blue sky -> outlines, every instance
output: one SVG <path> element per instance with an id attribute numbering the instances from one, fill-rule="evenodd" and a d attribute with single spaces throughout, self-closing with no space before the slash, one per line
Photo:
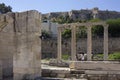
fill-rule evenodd
<path id="1" fill-rule="evenodd" d="M 119 11 L 120 13 L 120 0 L 0 0 L 0 3 L 6 3 L 4 4 L 9 5 L 14 9 L 11 9 L 15 12 L 20 12 L 28 10 L 38 10 L 40 12 L 45 13 L 54 12 L 67 11 L 74 10 L 87 9 L 91 9 L 95 7 L 97 7 L 101 10 L 106 10 L 106 9 L 110 10 Z"/>

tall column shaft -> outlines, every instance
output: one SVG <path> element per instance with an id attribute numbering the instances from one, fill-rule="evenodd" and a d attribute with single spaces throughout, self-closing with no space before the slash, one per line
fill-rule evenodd
<path id="1" fill-rule="evenodd" d="M 57 41 L 58 45 L 58 46 L 57 59 L 60 60 L 61 60 L 62 52 L 62 39 L 61 34 L 61 30 L 58 26 L 58 35 L 57 39 L 58 43 Z"/>
<path id="2" fill-rule="evenodd" d="M 104 28 L 104 60 L 108 60 L 108 25 L 105 25 Z"/>
<path id="3" fill-rule="evenodd" d="M 91 61 L 92 53 L 92 39 L 91 26 L 88 26 L 87 29 L 87 60 L 90 61 Z"/>
<path id="4" fill-rule="evenodd" d="M 74 62 L 76 59 L 76 27 L 74 26 L 72 26 L 72 32 L 71 45 L 71 58 Z"/>

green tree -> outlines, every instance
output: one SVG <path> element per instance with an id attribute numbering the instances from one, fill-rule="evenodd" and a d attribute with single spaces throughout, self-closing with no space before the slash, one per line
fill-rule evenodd
<path id="1" fill-rule="evenodd" d="M 77 35 L 76 33 L 77 38 L 86 38 L 87 36 L 87 31 L 86 33 L 87 28 L 85 26 L 81 26 L 78 28 Z"/>
<path id="2" fill-rule="evenodd" d="M 103 35 L 103 33 L 104 29 L 102 25 L 95 25 L 97 26 L 93 26 L 92 29 L 92 33 L 94 37 L 97 36 L 102 37 Z"/>
<path id="3" fill-rule="evenodd" d="M 112 37 L 120 37 L 120 19 L 109 19 L 111 20 L 107 20 L 107 22 L 109 25 L 109 35 Z"/>
<path id="4" fill-rule="evenodd" d="M 66 29 L 62 32 L 62 36 L 64 39 L 68 39 L 71 38 L 71 29 Z"/>
<path id="5" fill-rule="evenodd" d="M 3 13 L 12 12 L 12 7 L 11 6 L 7 6 L 3 3 L 0 3 L 0 13 L 5 14 Z"/>
<path id="6" fill-rule="evenodd" d="M 49 32 L 45 30 L 42 30 L 42 38 L 43 36 L 45 40 L 46 39 L 51 38 L 51 36 Z"/>

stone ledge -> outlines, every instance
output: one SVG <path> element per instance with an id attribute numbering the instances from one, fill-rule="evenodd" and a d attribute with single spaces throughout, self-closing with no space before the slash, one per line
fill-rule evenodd
<path id="1" fill-rule="evenodd" d="M 71 61 L 69 66 L 71 69 L 80 70 L 112 70 L 110 71 L 115 70 L 117 70 L 115 71 L 120 70 L 120 62 L 116 61 Z"/>
<path id="2" fill-rule="evenodd" d="M 86 69 L 85 74 L 94 75 L 120 75 L 120 71 L 99 71 L 95 70 L 97 71 L 87 70 Z"/>

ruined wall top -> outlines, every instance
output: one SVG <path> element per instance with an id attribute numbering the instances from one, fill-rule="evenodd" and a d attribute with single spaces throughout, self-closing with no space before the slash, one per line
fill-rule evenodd
<path id="1" fill-rule="evenodd" d="M 40 30 L 41 16 L 41 15 L 38 11 L 34 10 L 30 10 L 30 11 L 21 12 L 17 12 L 13 13 L 12 12 L 5 14 L 0 14 L 0 33 L 1 31 L 4 32 L 35 32 Z M 29 24 L 30 23 L 32 24 Z"/>

